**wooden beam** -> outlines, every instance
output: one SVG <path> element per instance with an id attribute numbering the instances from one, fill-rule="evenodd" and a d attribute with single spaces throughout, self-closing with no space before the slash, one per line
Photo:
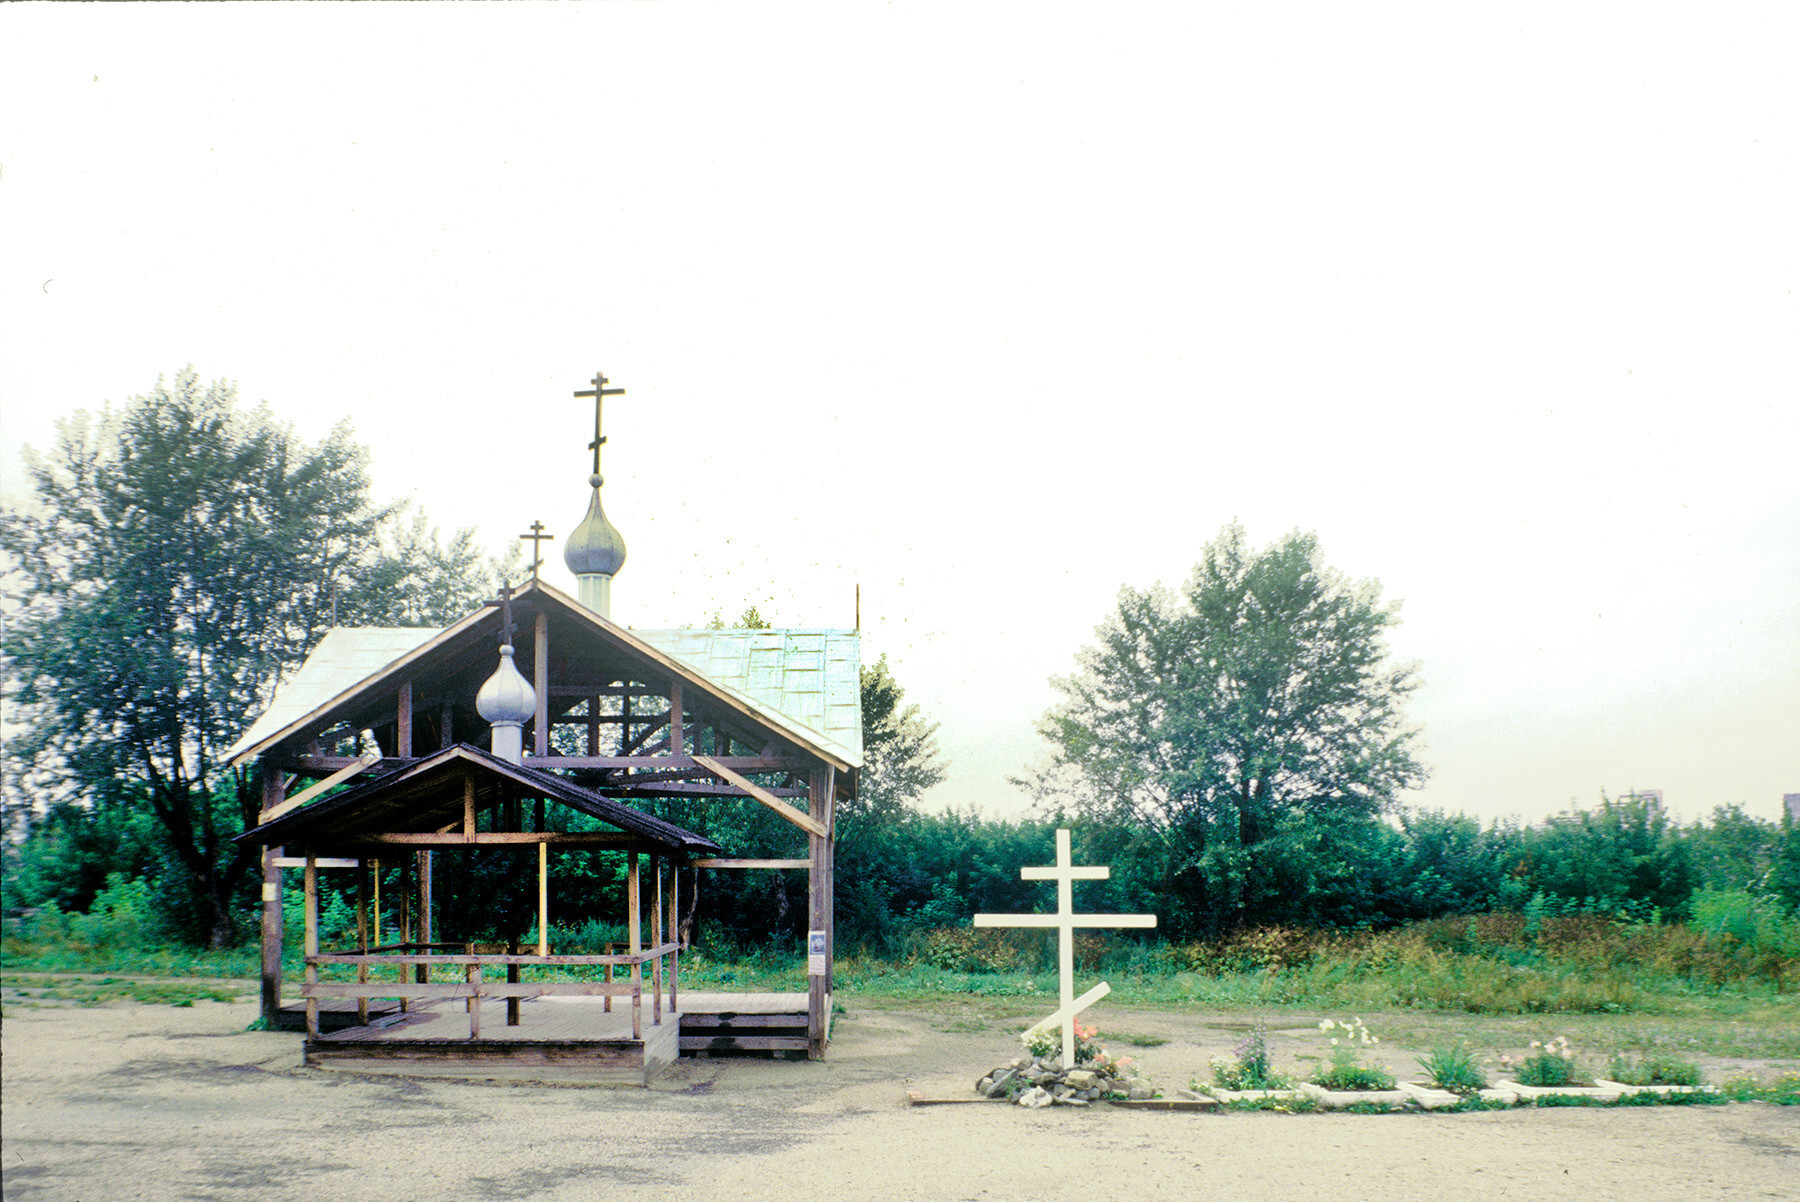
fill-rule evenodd
<path id="1" fill-rule="evenodd" d="M 372 751 L 354 759 L 347 765 L 293 797 L 281 802 L 272 809 L 264 810 L 259 817 L 259 823 L 266 823 L 303 805 L 315 797 L 380 762 L 382 758 L 378 751 Z"/>
<path id="2" fill-rule="evenodd" d="M 810 868 L 812 863 L 811 859 L 725 859 L 713 858 L 692 860 L 692 866 L 698 868 L 769 869 L 803 869 Z"/>
<path id="3" fill-rule="evenodd" d="M 396 757 L 409 758 L 413 755 L 414 694 L 412 679 L 408 679 L 401 682 L 398 690 L 395 747 Z"/>
<path id="4" fill-rule="evenodd" d="M 772 810 L 794 825 L 819 839 L 828 838 L 826 825 L 815 817 L 797 810 L 738 773 L 710 757 L 694 755 L 694 761 L 719 778 L 744 790 L 746 794 Z"/>
<path id="5" fill-rule="evenodd" d="M 702 770 L 710 773 L 710 769 L 701 769 L 695 757 L 684 755 L 567 756 L 557 755 L 549 756 L 544 767 L 561 768 L 596 768 L 622 770 L 635 769 L 661 772 Z M 711 761 L 741 772 L 807 772 L 816 762 L 779 756 L 719 756 L 706 757 Z"/>
<path id="6" fill-rule="evenodd" d="M 467 845 L 528 845 L 547 843 L 561 846 L 622 848 L 655 846 L 654 841 L 626 832 L 592 832 L 548 833 L 501 831 L 484 831 L 469 835 L 457 832 L 406 832 L 361 834 L 337 836 L 327 840 L 332 848 L 343 849 L 366 847 L 374 850 L 384 846 L 408 846 L 416 848 L 443 848 Z"/>
<path id="7" fill-rule="evenodd" d="M 636 696 L 648 696 L 663 697 L 663 692 L 650 686 L 636 685 L 623 686 L 610 684 L 573 684 L 565 683 L 552 686 L 549 691 L 552 696 L 574 696 L 578 697 L 601 696 L 629 697 Z"/>

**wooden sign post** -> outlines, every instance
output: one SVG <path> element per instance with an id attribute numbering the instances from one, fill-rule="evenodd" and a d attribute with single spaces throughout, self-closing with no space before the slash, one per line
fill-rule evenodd
<path id="1" fill-rule="evenodd" d="M 1057 829 L 1057 864 L 1053 867 L 1023 867 L 1020 874 L 1023 880 L 1056 880 L 1058 887 L 1058 908 L 1055 914 L 975 915 L 973 921 L 975 927 L 1058 928 L 1060 1003 L 1058 1010 L 1029 1029 L 1027 1033 L 1060 1022 L 1062 1030 L 1062 1067 L 1075 1067 L 1075 1015 L 1111 992 L 1105 981 L 1077 998 L 1074 994 L 1073 936 L 1074 928 L 1155 928 L 1155 915 L 1075 914 L 1072 901 L 1072 883 L 1076 880 L 1104 880 L 1111 876 L 1108 866 L 1072 866 L 1070 831 Z"/>

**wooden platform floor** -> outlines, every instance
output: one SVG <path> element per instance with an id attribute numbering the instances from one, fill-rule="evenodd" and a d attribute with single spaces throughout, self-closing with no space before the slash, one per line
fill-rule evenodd
<path id="1" fill-rule="evenodd" d="M 615 999 L 610 1013 L 598 997 L 541 997 L 521 1001 L 519 1025 L 507 1026 L 507 1002 L 493 998 L 483 1002 L 480 1038 L 471 1041 L 466 1001 L 457 998 L 417 1003 L 403 1015 L 396 1011 L 366 1025 L 324 1032 L 306 1044 L 308 1065 L 348 1071 L 463 1078 L 641 1084 L 675 1059 L 682 1047 L 681 1016 L 714 1023 L 721 1016 L 756 1015 L 791 1016 L 804 1028 L 808 998 L 804 993 L 729 994 L 681 992 L 681 1014 L 664 1009 L 660 1026 L 647 1004 L 641 1012 L 642 1039 L 632 1039 L 630 1003 Z"/>
<path id="2" fill-rule="evenodd" d="M 630 1002 L 615 999 L 609 1013 L 599 997 L 541 997 L 522 1001 L 519 1026 L 507 1026 L 505 1000 L 488 999 L 482 1003 L 481 1040 L 609 1042 L 632 1039 Z M 349 1043 L 435 1041 L 466 1041 L 469 1037 L 469 1017 L 464 1000 L 417 1002 L 402 1016 L 392 1002 L 381 1003 L 382 1016 L 370 1025 L 321 1032 L 319 1043 Z M 807 1014 L 808 998 L 805 993 L 709 993 L 684 991 L 678 995 L 682 1011 L 689 1014 Z M 646 1002 L 642 1010 L 641 1026 L 647 1035 L 654 1026 L 652 1007 Z M 680 1015 L 664 1007 L 663 1024 L 679 1023 Z M 304 1014 L 304 1002 L 290 1002 L 283 1008 L 296 1007 Z M 336 1002 L 334 1008 L 354 1007 L 354 1003 Z M 321 1001 L 322 1008 L 334 1003 Z"/>

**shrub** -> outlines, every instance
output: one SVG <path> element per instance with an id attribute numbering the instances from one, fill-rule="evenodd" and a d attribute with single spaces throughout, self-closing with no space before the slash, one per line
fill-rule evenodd
<path id="1" fill-rule="evenodd" d="M 1520 1084 L 1537 1087 L 1579 1086 L 1587 1084 L 1581 1076 L 1570 1042 L 1565 1035 L 1546 1041 L 1532 1041 L 1530 1053 L 1521 1061 L 1514 1077 Z"/>
<path id="2" fill-rule="evenodd" d="M 1319 1028 L 1322 1032 L 1339 1031 L 1340 1035 L 1331 1037 L 1331 1061 L 1329 1065 L 1321 1064 L 1312 1077 L 1314 1083 L 1332 1090 L 1362 1091 L 1394 1089 L 1395 1081 L 1391 1075 L 1376 1067 L 1361 1064 L 1358 1059 L 1363 1048 L 1379 1044 L 1380 1040 L 1370 1034 L 1361 1018 L 1357 1017 L 1345 1024 L 1329 1019 L 1320 1022 Z"/>
<path id="3" fill-rule="evenodd" d="M 1487 1079 L 1473 1052 L 1466 1043 L 1436 1045 L 1428 1055 L 1419 1059 L 1418 1063 L 1430 1084 L 1436 1088 L 1465 1096 L 1476 1093 L 1487 1086 Z"/>
<path id="4" fill-rule="evenodd" d="M 1697 1065 L 1666 1054 L 1648 1054 L 1638 1057 L 1632 1057 L 1622 1053 L 1615 1053 L 1610 1059 L 1606 1073 L 1607 1079 L 1629 1085 L 1661 1085 L 1696 1086 L 1702 1084 L 1702 1075 Z"/>
<path id="5" fill-rule="evenodd" d="M 1235 1047 L 1231 1056 L 1213 1057 L 1211 1063 L 1213 1085 L 1230 1090 L 1260 1090 L 1285 1088 L 1289 1083 L 1286 1077 L 1273 1071 L 1268 1052 L 1265 1026 L 1259 1021 Z"/>

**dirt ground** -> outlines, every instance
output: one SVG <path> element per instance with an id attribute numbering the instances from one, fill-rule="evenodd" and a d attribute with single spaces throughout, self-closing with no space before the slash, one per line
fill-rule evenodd
<path id="1" fill-rule="evenodd" d="M 189 1008 L 132 1003 L 10 1010 L 3 1024 L 3 1186 L 8 1202 L 146 1199 L 578 1199 L 660 1193 L 706 1198 L 1000 1199 L 1032 1196 L 1125 1199 L 1464 1199 L 1502 1197 L 1607 1200 L 1800 1198 L 1800 1110 L 1764 1104 L 1392 1115 L 1125 1112 L 1104 1106 L 1036 1110 L 992 1104 L 908 1108 L 907 1089 L 938 1097 L 967 1096 L 979 1072 L 1014 1053 L 1003 1033 L 941 1031 L 930 1013 L 866 1010 L 841 1018 L 826 1062 L 686 1060 L 649 1090 L 354 1076 L 301 1068 L 299 1035 L 247 1031 L 253 1006 L 202 1001 Z M 1155 1079 L 1169 1087 L 1186 1083 L 1220 1047 L 1174 1037 L 1139 1054 Z M 1192 1033 L 1194 1016 L 1131 1012 L 1134 1031 Z"/>

